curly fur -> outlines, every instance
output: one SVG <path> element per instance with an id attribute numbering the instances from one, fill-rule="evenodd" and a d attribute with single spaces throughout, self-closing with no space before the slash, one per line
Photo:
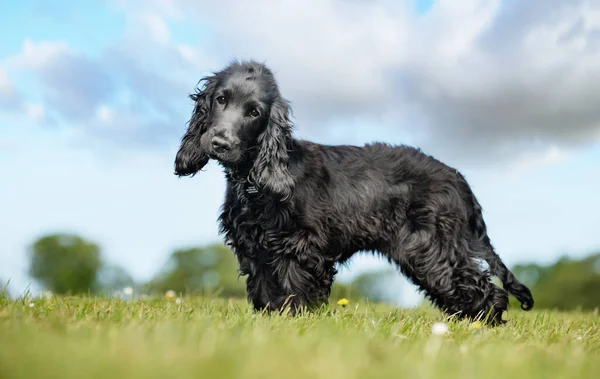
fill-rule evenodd
<path id="1" fill-rule="evenodd" d="M 219 219 L 221 231 L 237 257 L 242 275 L 247 275 L 247 294 L 255 309 L 281 310 L 288 307 L 294 312 L 301 308 L 317 306 L 327 301 L 336 271 L 336 264 L 345 262 L 358 251 L 373 251 L 382 254 L 425 293 L 432 303 L 447 312 L 458 316 L 502 322 L 502 312 L 508 308 L 508 292 L 516 297 L 524 310 L 532 309 L 534 302 L 531 293 L 507 268 L 492 247 L 482 215 L 482 209 L 465 178 L 456 170 L 413 147 L 375 143 L 362 146 L 327 146 L 293 138 L 289 104 L 280 94 L 272 72 L 263 64 L 251 61 L 232 63 L 223 70 L 203 79 L 204 86 L 190 97 L 195 101 L 194 111 L 175 161 L 175 173 L 180 176 L 196 174 L 212 157 L 223 165 L 227 181 L 225 199 Z M 491 275 L 497 275 L 503 283 L 504 290 L 491 282 Z M 227 140 L 228 150 L 218 149 L 218 141 Z M 487 262 L 489 268 L 482 270 L 481 261 Z"/>

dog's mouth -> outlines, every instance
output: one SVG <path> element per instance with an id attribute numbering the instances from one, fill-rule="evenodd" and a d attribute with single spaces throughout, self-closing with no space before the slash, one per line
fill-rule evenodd
<path id="1" fill-rule="evenodd" d="M 239 153 L 239 149 L 233 149 L 235 150 L 221 151 L 216 151 L 214 150 L 210 151 L 208 155 L 210 159 L 217 161 L 224 164 L 234 164 L 238 162 L 241 158 L 241 154 Z"/>

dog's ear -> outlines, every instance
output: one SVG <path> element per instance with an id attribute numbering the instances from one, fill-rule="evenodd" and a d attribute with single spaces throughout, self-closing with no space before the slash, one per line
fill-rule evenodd
<path id="1" fill-rule="evenodd" d="M 204 167 L 208 162 L 209 158 L 201 146 L 200 140 L 202 135 L 206 132 L 208 117 L 211 111 L 213 94 L 216 88 L 216 76 L 209 76 L 201 79 L 200 82 L 204 82 L 203 86 L 195 91 L 190 97 L 195 103 L 193 113 L 189 123 L 188 128 L 181 141 L 181 144 L 176 156 L 175 163 L 175 174 L 179 176 L 192 176 Z"/>
<path id="2" fill-rule="evenodd" d="M 290 110 L 289 104 L 283 99 L 278 99 L 271 108 L 268 124 L 263 132 L 258 136 L 258 145 L 260 149 L 251 172 L 251 179 L 262 188 L 270 192 L 279 196 L 284 200 L 288 199 L 291 195 L 294 187 L 294 182 L 288 170 L 288 147 L 291 141 L 292 126 L 289 118 Z"/>

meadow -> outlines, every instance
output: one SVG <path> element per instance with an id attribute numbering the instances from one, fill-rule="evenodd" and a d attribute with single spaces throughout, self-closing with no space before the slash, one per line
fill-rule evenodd
<path id="1" fill-rule="evenodd" d="M 535 310 L 527 313 L 515 308 L 505 315 L 508 322 L 503 326 L 492 328 L 469 322 L 448 320 L 441 312 L 431 308 L 399 309 L 392 306 L 350 302 L 346 307 L 334 303 L 326 309 L 293 317 L 286 315 L 268 315 L 252 312 L 245 301 L 198 297 L 137 299 L 131 300 L 91 297 L 0 298 L 0 378 L 301 378 L 351 379 L 356 378 L 509 378 L 600 378 L 600 317 L 597 312 L 563 312 Z M 432 326 L 442 321 L 449 327 L 446 333 L 432 333 Z"/>

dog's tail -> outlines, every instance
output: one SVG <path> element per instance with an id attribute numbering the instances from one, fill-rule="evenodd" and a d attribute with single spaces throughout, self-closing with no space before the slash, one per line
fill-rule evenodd
<path id="1" fill-rule="evenodd" d="M 521 308 L 526 311 L 532 310 L 534 304 L 534 300 L 531 292 L 528 287 L 521 283 L 509 269 L 505 265 L 495 251 L 487 234 L 487 230 L 486 225 L 483 219 L 482 209 L 474 195 L 473 197 L 473 213 L 470 221 L 472 229 L 484 247 L 481 252 L 481 256 L 489 265 L 491 273 L 499 278 L 503 284 L 504 288 L 511 294 L 516 297 L 521 304 Z"/>

